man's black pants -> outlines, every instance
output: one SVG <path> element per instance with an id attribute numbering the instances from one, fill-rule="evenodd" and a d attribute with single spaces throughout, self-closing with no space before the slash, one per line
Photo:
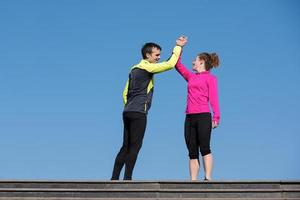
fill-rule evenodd
<path id="1" fill-rule="evenodd" d="M 119 152 L 116 157 L 114 165 L 113 172 L 111 180 L 119 180 L 120 172 L 125 164 L 124 180 L 131 180 L 133 171 L 139 151 L 142 145 L 143 140 L 146 128 L 147 118 L 146 114 L 137 112 L 123 112 L 124 131 L 123 140 L 123 144 Z"/>

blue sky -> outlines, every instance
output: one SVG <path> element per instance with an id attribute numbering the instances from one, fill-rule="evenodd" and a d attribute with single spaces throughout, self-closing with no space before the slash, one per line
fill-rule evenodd
<path id="1" fill-rule="evenodd" d="M 215 160 L 213 177 L 217 180 L 257 180 L 300 179 L 300 128 L 298 124 L 300 108 L 300 2 L 295 0 L 239 0 L 223 1 L 219 0 L 163 1 L 133 1 L 59 0 L 47 1 L 29 0 L 25 1 L 1 0 L 0 5 L 0 155 L 0 179 L 77 179 L 106 180 L 110 178 L 114 160 L 122 142 L 123 127 L 122 118 L 122 93 L 130 67 L 141 60 L 140 49 L 145 42 L 156 42 L 162 46 L 162 61 L 168 58 L 178 36 L 185 34 L 190 39 L 184 50 L 182 61 L 189 67 L 196 54 L 204 51 L 217 53 L 221 60 L 221 66 L 212 72 L 218 77 L 221 112 L 221 125 L 213 132 L 211 145 Z M 188 157 L 183 135 L 183 128 L 186 97 L 186 82 L 173 70 L 155 76 L 155 89 L 152 107 L 149 113 L 146 133 L 133 176 L 137 180 L 189 180 Z M 203 177 L 202 168 L 199 178 Z"/>

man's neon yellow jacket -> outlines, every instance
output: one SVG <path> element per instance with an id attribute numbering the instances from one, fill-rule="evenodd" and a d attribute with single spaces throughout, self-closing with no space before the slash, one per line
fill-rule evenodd
<path id="1" fill-rule="evenodd" d="M 151 106 L 152 99 L 154 86 L 154 74 L 163 72 L 174 68 L 178 60 L 182 50 L 182 47 L 178 46 L 175 46 L 172 53 L 171 57 L 166 61 L 158 63 L 151 63 L 146 60 L 141 60 L 138 64 L 133 66 L 129 74 L 129 78 L 126 83 L 125 88 L 123 92 L 123 100 L 125 105 L 124 112 L 139 112 L 147 114 Z"/>

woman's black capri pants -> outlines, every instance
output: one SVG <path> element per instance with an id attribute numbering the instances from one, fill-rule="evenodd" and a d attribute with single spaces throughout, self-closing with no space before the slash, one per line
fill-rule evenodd
<path id="1" fill-rule="evenodd" d="M 203 156 L 207 155 L 211 153 L 210 146 L 210 142 L 212 126 L 212 122 L 211 113 L 199 113 L 197 114 L 188 114 L 186 115 L 185 124 L 185 139 L 189 154 L 190 159 L 199 159 L 199 148 L 202 156 Z"/>

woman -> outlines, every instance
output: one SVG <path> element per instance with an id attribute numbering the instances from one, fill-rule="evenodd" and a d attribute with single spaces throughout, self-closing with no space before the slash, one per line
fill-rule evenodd
<path id="1" fill-rule="evenodd" d="M 217 78 L 209 72 L 212 68 L 216 68 L 219 64 L 219 59 L 216 53 L 208 54 L 210 53 L 202 53 L 197 55 L 196 59 L 192 62 L 193 66 L 192 68 L 195 73 L 191 72 L 181 63 L 181 59 L 179 59 L 176 65 L 176 69 L 188 83 L 188 90 L 185 125 L 185 139 L 189 154 L 190 162 L 189 160 L 189 165 L 191 180 L 197 180 L 197 178 L 200 166 L 199 155 L 199 147 L 202 156 L 205 174 L 204 180 L 211 180 L 212 169 L 213 165 L 213 158 L 210 147 L 211 130 L 219 125 L 220 117 L 217 86 Z M 213 117 L 211 116 L 210 107 L 212 108 L 213 113 Z"/>

